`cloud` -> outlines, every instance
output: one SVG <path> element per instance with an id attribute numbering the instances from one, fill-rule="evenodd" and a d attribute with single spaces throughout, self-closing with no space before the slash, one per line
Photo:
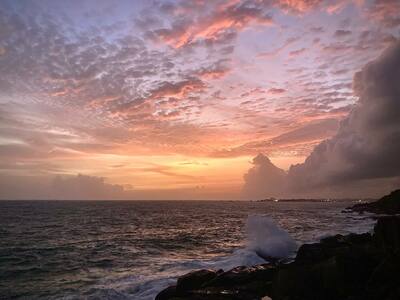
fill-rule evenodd
<path id="1" fill-rule="evenodd" d="M 335 37 L 340 38 L 348 36 L 352 34 L 353 33 L 349 30 L 345 30 L 339 29 L 341 30 L 336 30 L 334 34 Z"/>
<path id="2" fill-rule="evenodd" d="M 306 48 L 302 48 L 300 49 L 294 50 L 289 52 L 289 57 L 293 57 L 292 58 L 303 54 L 306 50 Z"/>
<path id="3" fill-rule="evenodd" d="M 208 67 L 202 67 L 194 72 L 195 74 L 201 78 L 206 80 L 209 79 L 219 79 L 223 77 L 229 73 L 230 69 L 225 65 L 226 61 L 227 60 L 221 60 L 217 62 Z"/>
<path id="4" fill-rule="evenodd" d="M 333 184 L 351 180 L 390 177 L 400 175 L 400 161 L 397 156 L 400 151 L 400 119 L 398 115 L 400 108 L 400 91 L 397 80 L 400 76 L 400 42 L 387 50 L 376 60 L 368 64 L 359 72 L 355 74 L 353 84 L 355 93 L 360 97 L 357 105 L 347 118 L 343 120 L 337 134 L 333 137 L 318 145 L 303 164 L 292 167 L 289 174 L 297 180 L 303 181 L 303 185 L 309 185 Z"/>
<path id="5" fill-rule="evenodd" d="M 353 88 L 359 99 L 353 110 L 341 123 L 337 133 L 332 138 L 325 140 L 315 147 L 304 163 L 295 165 L 290 168 L 286 179 L 286 183 L 291 192 L 298 195 L 313 192 L 331 191 L 345 186 L 347 193 L 355 192 L 354 187 L 361 187 L 360 182 L 368 182 L 378 189 L 380 184 L 383 189 L 388 187 L 381 182 L 395 181 L 400 175 L 400 120 L 399 116 L 400 106 L 400 89 L 398 83 L 400 76 L 400 42 L 397 43 L 385 51 L 380 57 L 364 66 L 354 77 Z M 256 173 L 254 167 L 251 173 L 253 178 L 249 182 L 249 175 L 245 175 L 245 191 L 254 187 L 262 186 L 261 182 L 270 187 L 268 180 L 275 181 L 276 179 L 263 172 Z M 276 189 L 272 188 L 270 194 L 276 194 Z M 277 177 L 281 182 L 281 176 Z M 359 194 L 365 192 L 361 190 Z M 256 186 L 253 182 L 257 182 Z"/>
<path id="6" fill-rule="evenodd" d="M 309 11 L 317 7 L 322 4 L 323 0 L 279 0 L 281 1 L 277 1 L 282 9 L 292 13 L 304 13 Z"/>
<path id="7" fill-rule="evenodd" d="M 68 200 L 98 200 L 121 199 L 130 199 L 129 193 L 125 190 L 123 186 L 107 183 L 105 178 L 79 174 L 74 176 L 68 175 L 51 177 L 33 176 L 10 176 L 0 175 L 0 179 L 1 199 L 45 199 Z"/>
<path id="8" fill-rule="evenodd" d="M 400 7 L 400 2 L 396 0 L 374 0 L 370 6 L 367 11 L 367 16 L 368 18 L 377 22 L 385 27 L 390 28 L 398 27 L 400 24 L 400 19 L 399 15 Z"/>
<path id="9" fill-rule="evenodd" d="M 271 58 L 276 56 L 281 53 L 285 50 L 290 46 L 299 40 L 301 39 L 298 37 L 290 37 L 279 47 L 271 51 L 266 52 L 262 52 L 258 54 L 257 55 L 258 58 Z"/>
<path id="10" fill-rule="evenodd" d="M 321 26 L 315 26 L 310 28 L 310 32 L 313 33 L 317 34 L 322 33 L 325 31 L 323 27 Z"/>
<path id="11" fill-rule="evenodd" d="M 231 1 L 233 2 L 221 3 L 214 5 L 210 8 L 207 4 L 196 5 L 195 1 L 191 7 L 185 6 L 184 2 L 172 7 L 168 12 L 175 20 L 169 28 L 162 28 L 154 30 L 148 33 L 148 36 L 156 38 L 175 48 L 180 48 L 188 45 L 195 44 L 201 41 L 208 42 L 222 41 L 232 34 L 244 29 L 250 24 L 272 25 L 272 17 L 264 10 L 263 6 L 251 1 Z M 184 17 L 190 12 L 191 18 Z"/>
<path id="12" fill-rule="evenodd" d="M 108 183 L 106 178 L 81 174 L 75 175 L 49 176 L 27 175 L 17 176 L 0 174 L 0 200 L 179 200 L 196 199 L 200 200 L 207 199 L 232 199 L 238 195 L 231 191 L 221 191 L 217 188 L 200 186 L 176 188 L 153 187 L 152 189 L 141 189 L 133 187 L 129 185 L 124 186 L 117 184 Z M 148 169 L 148 172 L 158 172 L 160 171 Z M 178 176 L 175 174 L 165 174 L 168 176 Z M 182 180 L 186 179 L 182 177 Z"/>
<path id="13" fill-rule="evenodd" d="M 269 1 L 247 0 L 237 0 L 233 1 L 217 1 L 213 2 L 191 1 L 182 1 L 175 4 L 170 3 L 158 5 L 155 9 L 159 9 L 160 13 L 164 13 L 171 18 L 171 22 L 165 27 L 149 29 L 146 36 L 154 40 L 161 41 L 174 48 L 183 48 L 188 46 L 230 42 L 236 37 L 237 33 L 253 25 L 273 25 L 272 11 L 275 8 L 288 14 L 301 15 L 319 7 L 322 7 L 328 11 L 333 12 L 344 6 L 347 3 L 343 1 L 333 1 L 336 6 L 328 5 L 321 0 L 285 0 Z M 269 53 L 261 53 L 259 57 L 268 57 Z M 157 23 L 151 18 L 146 24 L 150 23 Z M 143 22 L 143 16 L 138 21 L 141 25 Z"/>
<path id="14" fill-rule="evenodd" d="M 12 136 L 22 142 L 18 145 L 0 145 L 0 151 L 11 160 L 20 153 L 19 158 L 36 156 L 51 157 L 57 152 L 91 152 L 96 149 L 100 152 L 117 151 L 116 146 L 129 143 L 154 150 L 162 148 L 174 153 L 177 148 L 189 148 L 188 140 L 196 141 L 204 139 L 207 135 L 204 129 L 198 128 L 189 122 L 182 122 L 175 127 L 174 122 L 195 118 L 202 108 L 194 99 L 208 90 L 207 81 L 223 77 L 229 70 L 219 55 L 210 55 L 203 59 L 195 57 L 195 63 L 186 63 L 185 59 L 190 55 L 177 55 L 171 51 L 155 47 L 143 39 L 138 31 L 126 32 L 131 24 L 110 30 L 106 25 L 96 24 L 88 28 L 76 24 L 71 20 L 75 15 L 66 15 L 49 7 L 38 7 L 38 3 L 28 3 L 24 8 L 14 9 L 11 0 L 0 4 L 0 48 L 5 49 L 0 57 L 0 70 L 3 75 L 0 79 L 1 123 L 1 136 Z M 182 137 L 183 144 L 177 146 L 178 139 L 165 137 L 185 135 L 190 134 L 189 138 Z M 15 120 L 22 124 L 14 125 Z"/>
<path id="15" fill-rule="evenodd" d="M 284 191 L 286 183 L 286 173 L 282 170 L 273 165 L 269 158 L 262 154 L 258 154 L 252 161 L 253 166 L 244 176 L 245 184 L 243 190 L 244 194 L 249 198 L 260 199 L 268 197 L 273 197 L 282 195 L 282 191 Z"/>
<path id="16" fill-rule="evenodd" d="M 293 155 L 303 156 L 305 151 L 309 151 L 316 143 L 333 135 L 337 131 L 338 125 L 338 121 L 335 119 L 324 119 L 305 123 L 294 129 L 288 131 L 269 139 L 250 142 L 230 149 L 221 150 L 213 153 L 214 157 L 232 157 L 246 155 L 252 155 L 259 152 L 266 153 L 281 152 L 279 153 L 289 152 Z"/>
<path id="17" fill-rule="evenodd" d="M 268 93 L 276 95 L 282 94 L 286 92 L 286 90 L 282 88 L 270 88 L 268 91 Z"/>
<path id="18" fill-rule="evenodd" d="M 123 186 L 106 183 L 104 178 L 78 174 L 77 176 L 63 177 L 59 176 L 54 178 L 51 185 L 52 192 L 48 193 L 56 199 L 77 200 L 81 199 L 94 200 L 98 200 L 117 199 L 126 198 L 125 192 Z"/>
<path id="19" fill-rule="evenodd" d="M 143 160 L 152 161 L 156 155 L 167 157 L 171 154 L 202 157 L 255 155 L 260 151 L 274 158 L 280 155 L 295 157 L 296 161 L 308 154 L 316 143 L 332 135 L 333 130 L 325 119 L 338 119 L 345 115 L 355 100 L 349 90 L 334 84 L 349 84 L 351 72 L 399 35 L 395 28 L 382 28 L 372 22 L 364 24 L 361 13 L 354 14 L 351 25 L 339 20 L 347 18 L 347 9 L 339 16 L 326 16 L 327 6 L 350 1 L 277 0 L 273 1 L 249 0 L 209 1 L 128 1 L 112 6 L 103 2 L 90 1 L 78 7 L 77 3 L 27 1 L 23 5 L 5 0 L 0 3 L 0 137 L 1 174 L 49 176 L 80 173 L 101 174 L 122 180 L 119 172 L 111 174 L 105 165 L 122 156 L 144 155 Z M 354 39 L 333 39 L 334 29 L 352 29 Z M 304 48 L 308 50 L 296 59 L 288 60 L 289 51 Z M 318 20 L 325 17 L 333 19 L 321 28 Z M 277 58 L 270 60 L 256 59 L 259 52 L 261 56 Z M 361 8 L 363 13 L 370 3 L 384 3 L 371 1 Z M 314 38 L 320 39 L 317 45 L 311 44 Z"/>

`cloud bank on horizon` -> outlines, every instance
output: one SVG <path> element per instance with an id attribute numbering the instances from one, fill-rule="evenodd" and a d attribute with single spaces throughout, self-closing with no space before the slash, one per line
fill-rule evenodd
<path id="1" fill-rule="evenodd" d="M 341 121 L 338 131 L 332 138 L 325 140 L 316 146 L 303 163 L 291 166 L 287 173 L 273 165 L 268 158 L 261 154 L 253 160 L 254 167 L 245 175 L 244 193 L 258 197 L 265 195 L 321 195 L 325 194 L 336 195 L 375 195 L 400 185 L 400 87 L 399 83 L 400 75 L 400 41 L 385 50 L 379 58 L 367 64 L 354 76 L 353 85 L 355 94 L 360 98 L 348 116 Z"/>
<path id="2" fill-rule="evenodd" d="M 57 177 L 72 180 L 78 187 L 87 177 L 117 187 L 109 198 L 180 198 L 230 199 L 239 197 L 249 162 L 258 153 L 264 153 L 280 168 L 286 169 L 305 160 L 321 142 L 345 130 L 339 123 L 348 115 L 359 97 L 366 97 L 367 79 L 359 79 L 365 86 L 352 89 L 353 74 L 383 50 L 397 41 L 400 33 L 400 2 L 377 0 L 225 0 L 207 1 L 201 0 L 117 1 L 106 0 L 58 1 L 15 1 L 3 0 L 0 6 L 0 198 L 31 198 L 33 194 L 42 197 L 52 194 L 51 182 Z M 260 174 L 283 173 L 273 168 L 264 158 L 260 157 L 254 161 L 256 165 L 263 164 Z M 247 187 L 252 177 L 254 189 L 263 181 L 255 169 L 246 174 Z M 324 165 L 319 172 L 324 175 L 320 179 L 330 183 L 339 174 L 326 176 L 334 166 Z M 341 156 L 331 149 L 321 150 L 317 151 L 345 163 L 349 157 Z M 294 168 L 299 174 L 315 166 L 308 162 Z M 371 152 L 378 148 L 378 143 L 371 143 L 364 158 L 373 159 Z M 383 141 L 382 130 L 377 127 L 370 132 Z M 81 191 L 79 195 L 86 198 L 99 196 Z M 70 194 L 59 194 L 56 198 L 68 198 Z M 345 176 L 356 176 L 349 169 Z M 361 111 L 372 118 L 373 112 Z M 357 125 L 368 131 L 365 123 Z M 374 107 L 377 113 L 382 107 Z"/>

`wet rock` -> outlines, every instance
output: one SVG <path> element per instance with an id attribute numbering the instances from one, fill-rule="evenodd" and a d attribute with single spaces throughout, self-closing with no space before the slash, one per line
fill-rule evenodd
<path id="1" fill-rule="evenodd" d="M 225 287 L 233 286 L 237 286 L 243 284 L 260 280 L 265 281 L 271 281 L 276 269 L 273 265 L 266 264 L 249 267 L 240 266 L 226 272 L 220 274 L 215 278 L 207 283 L 206 286 L 227 286 Z"/>
<path id="2" fill-rule="evenodd" d="M 313 244 L 303 244 L 299 249 L 297 253 L 296 260 L 296 262 L 305 264 L 306 263 L 315 262 L 323 260 L 327 258 L 327 254 L 325 251 L 323 246 L 319 243 L 315 243 Z"/>
<path id="3" fill-rule="evenodd" d="M 206 284 L 205 287 L 210 288 L 220 288 L 222 287 L 238 295 L 243 295 L 244 299 L 249 299 L 248 297 L 254 299 L 258 299 L 270 293 L 271 289 L 271 283 L 276 271 L 276 267 L 268 264 L 265 264 L 249 267 L 240 266 L 221 274 Z"/>
<path id="4" fill-rule="evenodd" d="M 235 299 L 239 300 L 258 299 L 270 292 L 271 286 L 270 284 L 275 273 L 276 267 L 266 264 L 249 267 L 241 266 L 225 272 L 222 271 L 204 270 L 195 271 L 178 278 L 176 287 L 171 287 L 164 290 L 158 294 L 156 300 L 176 299 L 205 299 L 209 300 L 224 299 Z"/>
<path id="5" fill-rule="evenodd" d="M 182 276 L 178 278 L 176 287 L 177 291 L 184 291 L 197 289 L 201 287 L 207 282 L 213 279 L 223 272 L 224 271 L 220 270 L 219 271 L 203 269 L 203 270 L 194 271 Z"/>
<path id="6" fill-rule="evenodd" d="M 168 287 L 160 292 L 159 292 L 155 298 L 155 300 L 164 300 L 173 299 L 177 294 L 176 290 L 176 286 L 170 286 Z"/>

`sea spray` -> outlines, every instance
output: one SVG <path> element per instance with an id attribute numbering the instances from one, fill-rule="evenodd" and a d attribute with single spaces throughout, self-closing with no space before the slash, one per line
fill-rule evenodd
<path id="1" fill-rule="evenodd" d="M 297 247 L 295 240 L 283 229 L 278 226 L 271 218 L 260 215 L 252 215 L 248 217 L 246 224 L 247 238 L 247 248 L 262 257 L 286 258 L 293 254 L 296 251 Z"/>
<path id="2" fill-rule="evenodd" d="M 266 259 L 268 261 L 273 258 L 281 259 L 289 257 L 294 254 L 297 249 L 297 245 L 294 239 L 285 230 L 278 226 L 272 218 L 262 215 L 249 215 L 247 218 L 245 227 L 246 231 L 246 242 L 245 247 L 236 250 L 230 255 L 216 258 L 210 261 L 202 261 L 200 262 L 203 268 L 207 268 L 228 270 L 237 266 L 250 266 L 265 263 Z"/>

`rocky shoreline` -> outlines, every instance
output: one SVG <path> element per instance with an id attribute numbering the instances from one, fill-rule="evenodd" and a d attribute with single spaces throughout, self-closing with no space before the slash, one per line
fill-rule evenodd
<path id="1" fill-rule="evenodd" d="M 357 204 L 347 209 L 361 213 L 368 212 L 378 214 L 395 215 L 400 213 L 400 188 L 383 197 L 377 201 L 368 203 L 363 203 Z"/>
<path id="2" fill-rule="evenodd" d="M 281 261 L 248 267 L 240 266 L 228 271 L 218 270 L 200 270 L 192 272 L 178 278 L 176 285 L 168 287 L 156 296 L 156 300 L 181 300 L 185 299 L 202 300 L 251 300 L 262 299 L 267 296 L 275 300 L 311 300 L 316 299 L 339 300 L 378 299 L 391 300 L 400 299 L 400 216 L 395 216 L 378 217 L 373 233 L 338 235 L 322 239 L 319 243 L 305 244 L 300 247 L 294 260 L 290 262 Z M 362 213 L 364 211 L 396 215 L 399 211 L 400 189 L 386 196 L 376 202 L 356 205 L 348 209 Z"/>

